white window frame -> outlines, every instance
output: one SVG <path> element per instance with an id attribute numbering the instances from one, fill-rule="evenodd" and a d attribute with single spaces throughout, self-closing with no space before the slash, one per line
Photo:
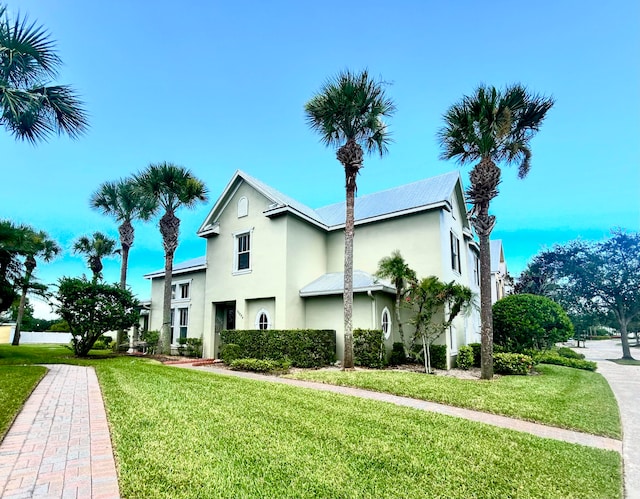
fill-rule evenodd
<path id="1" fill-rule="evenodd" d="M 460 238 L 452 231 L 450 231 L 450 243 L 451 269 L 461 275 L 461 253 L 460 249 L 461 247 L 460 242 Z"/>
<path id="2" fill-rule="evenodd" d="M 480 284 L 480 261 L 478 256 L 474 253 L 473 255 L 474 275 L 474 282 L 478 287 Z"/>
<path id="3" fill-rule="evenodd" d="M 392 327 L 392 321 L 391 314 L 388 307 L 384 307 L 381 316 L 381 328 L 383 332 L 385 340 L 389 339 L 391 335 Z M 386 324 L 388 329 L 385 331 L 385 315 L 387 318 Z"/>
<path id="4" fill-rule="evenodd" d="M 187 302 L 191 300 L 192 284 L 193 279 L 183 279 L 181 280 L 176 280 L 172 281 L 172 303 L 182 303 Z M 188 296 L 185 298 L 181 298 L 183 285 L 187 285 L 189 289 Z"/>
<path id="5" fill-rule="evenodd" d="M 188 338 L 189 316 L 189 307 L 176 307 L 178 314 L 178 320 L 177 339 L 182 339 L 181 330 L 184 326 L 185 329 L 185 334 L 184 338 Z M 183 311 L 185 312 L 183 317 Z M 183 318 L 187 320 L 183 321 Z"/>
<path id="6" fill-rule="evenodd" d="M 260 320 L 263 315 L 266 317 L 267 321 L 267 325 L 266 329 L 272 329 L 273 326 L 271 318 L 269 313 L 266 309 L 262 308 L 257 312 L 255 319 L 254 325 L 256 330 L 260 329 Z"/>
<path id="7" fill-rule="evenodd" d="M 251 252 L 252 254 L 253 236 L 253 228 L 241 231 L 233 233 L 233 266 L 232 275 L 240 275 L 244 274 L 251 273 L 252 269 L 252 259 Z M 249 238 L 249 248 L 247 252 L 249 255 L 249 264 L 248 268 L 244 269 L 239 269 L 239 250 L 238 246 L 240 237 L 245 236 L 246 234 Z"/>

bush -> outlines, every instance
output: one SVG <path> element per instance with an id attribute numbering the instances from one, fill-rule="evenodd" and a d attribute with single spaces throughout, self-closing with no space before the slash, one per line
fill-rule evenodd
<path id="1" fill-rule="evenodd" d="M 159 340 L 160 336 L 160 331 L 156 330 L 152 330 L 148 331 L 143 331 L 140 336 L 141 340 L 147 343 L 147 352 L 150 354 L 155 354 Z"/>
<path id="2" fill-rule="evenodd" d="M 286 359 L 290 361 L 292 366 L 305 368 L 326 366 L 334 363 L 336 356 L 336 332 L 332 330 L 279 330 L 270 329 L 266 330 L 222 330 L 221 335 L 221 341 L 223 345 L 234 343 L 240 348 L 240 357 L 260 359 Z"/>
<path id="3" fill-rule="evenodd" d="M 241 358 L 241 351 L 240 346 L 236 344 L 230 343 L 231 344 L 222 345 L 221 350 L 221 358 L 225 364 L 229 365 L 235 360 Z"/>
<path id="4" fill-rule="evenodd" d="M 191 357 L 202 358 L 202 345 L 203 343 L 201 338 L 195 338 L 191 337 L 186 339 L 185 353 L 187 357 Z"/>
<path id="5" fill-rule="evenodd" d="M 104 350 L 108 348 L 104 341 L 99 339 L 99 340 L 96 341 L 93 346 L 92 349 L 97 350 Z"/>
<path id="6" fill-rule="evenodd" d="M 523 354 L 515 353 L 496 353 L 494 356 L 494 370 L 497 374 L 510 375 L 527 375 L 530 371 L 533 365 L 533 361 L 531 357 Z"/>
<path id="7" fill-rule="evenodd" d="M 562 357 L 582 360 L 586 358 L 585 357 L 584 354 L 579 353 L 572 349 L 567 347 L 561 347 L 557 349 L 557 354 Z"/>
<path id="8" fill-rule="evenodd" d="M 559 305 L 548 298 L 542 296 L 527 294 L 509 295 L 497 301 L 493 307 L 493 324 L 494 342 L 513 352 L 521 352 L 525 349 L 530 348 L 542 350 L 551 348 L 555 343 L 568 340 L 573 334 L 573 325 L 565 312 Z"/>
<path id="9" fill-rule="evenodd" d="M 459 347 L 456 362 L 459 369 L 467 370 L 474 365 L 474 351 L 472 347 L 467 345 Z"/>
<path id="10" fill-rule="evenodd" d="M 281 360 L 257 359 L 253 358 L 240 358 L 232 361 L 230 365 L 230 369 L 263 373 L 282 373 L 286 372 L 290 369 L 291 365 L 290 361 Z"/>
<path id="11" fill-rule="evenodd" d="M 470 346 L 473 350 L 473 367 L 481 367 L 481 343 L 471 343 L 467 346 Z"/>
<path id="12" fill-rule="evenodd" d="M 401 342 L 394 342 L 392 348 L 388 364 L 394 366 L 404 364 L 407 360 L 405 352 L 404 344 Z"/>
<path id="13" fill-rule="evenodd" d="M 429 347 L 430 361 L 431 368 L 443 370 L 447 370 L 447 356 L 446 354 L 447 350 L 445 345 L 436 344 Z M 422 363 L 424 363 L 423 352 L 423 345 L 415 345 L 412 353 L 414 357 Z"/>
<path id="14" fill-rule="evenodd" d="M 385 364 L 385 348 L 382 330 L 358 329 L 354 329 L 353 335 L 354 365 L 373 368 L 382 368 Z"/>
<path id="15" fill-rule="evenodd" d="M 579 369 L 593 371 L 597 370 L 597 365 L 595 362 L 574 358 L 565 357 L 552 353 L 546 353 L 539 356 L 537 360 L 540 363 L 557 365 Z"/>

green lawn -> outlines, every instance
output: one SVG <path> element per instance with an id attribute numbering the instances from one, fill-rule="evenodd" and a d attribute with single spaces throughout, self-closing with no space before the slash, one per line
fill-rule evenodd
<path id="1" fill-rule="evenodd" d="M 16 347 L 6 344 L 0 344 L 0 365 L 42 364 L 60 364 L 89 365 L 97 359 L 113 357 L 111 350 L 91 350 L 89 359 L 80 359 L 75 357 L 73 351 L 64 345 L 42 344 L 27 344 Z"/>
<path id="2" fill-rule="evenodd" d="M 384 403 L 287 386 L 164 366 L 146 359 L 120 357 L 71 362 L 95 365 L 106 404 L 118 470 L 121 495 L 128 498 L 291 497 L 340 497 L 367 498 L 390 497 L 501 498 L 622 498 L 622 467 L 620 454 L 536 437 L 530 435 Z M 0 347 L 0 364 L 12 364 L 16 356 L 28 363 L 30 358 L 45 363 L 64 362 L 65 348 L 21 347 Z M 24 367 L 9 367 L 25 374 Z"/>
<path id="3" fill-rule="evenodd" d="M 1 441 L 12 422 L 37 384 L 46 373 L 46 368 L 39 366 L 4 366 L 0 365 L 0 441 Z"/>
<path id="4" fill-rule="evenodd" d="M 551 365 L 537 365 L 540 375 L 526 376 L 503 376 L 492 381 L 466 380 L 444 376 L 431 376 L 420 373 L 386 370 L 360 370 L 347 372 L 338 370 L 305 371 L 288 376 L 294 378 L 362 388 L 509 416 L 517 418 L 615 438 L 621 438 L 620 416 L 615 398 L 606 380 L 598 373 Z"/>

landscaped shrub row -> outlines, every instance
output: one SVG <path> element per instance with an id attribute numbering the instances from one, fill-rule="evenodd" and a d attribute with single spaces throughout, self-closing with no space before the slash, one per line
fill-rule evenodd
<path id="1" fill-rule="evenodd" d="M 385 355 L 385 348 L 382 330 L 360 329 L 354 329 L 353 334 L 354 365 L 373 368 L 383 368 L 386 362 Z"/>
<path id="2" fill-rule="evenodd" d="M 256 359 L 254 358 L 242 358 L 233 360 L 230 364 L 231 369 L 235 370 L 248 371 L 263 373 L 280 373 L 287 372 L 291 366 L 291 362 L 284 360 Z"/>
<path id="3" fill-rule="evenodd" d="M 481 367 L 481 343 L 471 343 L 467 346 L 470 346 L 473 350 L 473 367 Z"/>
<path id="4" fill-rule="evenodd" d="M 569 358 L 550 352 L 539 355 L 536 359 L 538 363 L 551 364 L 574 368 L 592 371 L 596 371 L 597 365 L 595 362 L 584 360 L 577 358 Z"/>
<path id="5" fill-rule="evenodd" d="M 438 345 L 430 345 L 429 349 L 430 357 L 430 364 L 432 368 L 443 370 L 447 370 L 447 349 L 446 345 L 436 344 Z M 423 345 L 415 345 L 413 352 L 414 357 L 424 363 L 423 352 Z"/>
<path id="6" fill-rule="evenodd" d="M 533 359 L 527 355 L 515 353 L 494 353 L 494 370 L 496 374 L 515 375 L 527 375 L 530 371 L 533 365 Z"/>
<path id="7" fill-rule="evenodd" d="M 394 366 L 400 365 L 406 363 L 407 360 L 404 346 L 402 342 L 393 342 L 392 349 L 389 360 L 389 365 Z"/>
<path id="8" fill-rule="evenodd" d="M 557 354 L 563 357 L 583 360 L 585 358 L 584 354 L 579 353 L 572 349 L 567 347 L 559 347 L 557 350 Z"/>
<path id="9" fill-rule="evenodd" d="M 286 359 L 291 362 L 292 366 L 305 368 L 314 367 L 321 367 L 335 362 L 336 350 L 336 332 L 332 330 L 225 330 L 221 331 L 222 352 L 225 345 L 234 344 L 239 348 L 236 358 L 270 359 L 275 360 Z"/>

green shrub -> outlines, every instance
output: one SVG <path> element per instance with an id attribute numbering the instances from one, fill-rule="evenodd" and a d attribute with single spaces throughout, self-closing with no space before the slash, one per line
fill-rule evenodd
<path id="1" fill-rule="evenodd" d="M 388 364 L 394 366 L 400 365 L 406 363 L 407 360 L 405 352 L 404 344 L 401 342 L 394 342 L 392 348 Z"/>
<path id="2" fill-rule="evenodd" d="M 231 344 L 222 345 L 220 355 L 224 363 L 229 365 L 235 360 L 241 357 L 241 350 L 238 344 L 229 343 Z"/>
<path id="3" fill-rule="evenodd" d="M 474 365 L 474 352 L 471 346 L 466 345 L 459 347 L 456 362 L 459 369 L 467 370 Z"/>
<path id="4" fill-rule="evenodd" d="M 568 347 L 559 347 L 557 350 L 557 354 L 562 357 L 582 360 L 585 359 L 585 358 L 584 354 L 579 353 L 572 349 Z"/>
<path id="5" fill-rule="evenodd" d="M 597 365 L 595 362 L 574 358 L 563 357 L 554 353 L 547 352 L 539 356 L 537 360 L 540 363 L 557 365 L 579 369 L 593 371 L 597 370 Z"/>
<path id="6" fill-rule="evenodd" d="M 355 366 L 360 366 L 374 368 L 382 368 L 385 364 L 385 348 L 382 330 L 360 329 L 353 330 L 353 340 L 354 362 Z"/>
<path id="7" fill-rule="evenodd" d="M 251 358 L 240 358 L 232 361 L 230 365 L 230 369 L 263 373 L 282 373 L 286 372 L 290 369 L 291 365 L 290 361 L 282 360 L 259 359 Z"/>
<path id="8" fill-rule="evenodd" d="M 573 334 L 573 325 L 564 310 L 556 303 L 550 299 L 542 296 L 527 294 L 509 295 L 497 301 L 493 307 L 493 324 L 494 342 L 512 352 L 521 352 L 525 349 L 530 348 L 542 350 L 551 348 L 555 343 L 568 340 Z"/>
<path id="9" fill-rule="evenodd" d="M 186 339 L 185 353 L 187 357 L 191 357 L 202 358 L 202 345 L 203 343 L 201 338 L 195 338 L 191 337 Z"/>
<path id="10" fill-rule="evenodd" d="M 530 371 L 533 365 L 533 361 L 531 357 L 523 354 L 515 353 L 496 353 L 494 356 L 494 370 L 497 374 L 512 375 L 527 375 Z"/>
<path id="11" fill-rule="evenodd" d="M 473 367 L 481 367 L 481 343 L 471 343 L 467 346 L 470 346 L 473 350 Z"/>
<path id="12" fill-rule="evenodd" d="M 240 349 L 240 357 L 262 359 L 288 359 L 292 366 L 305 368 L 326 366 L 334 363 L 336 356 L 336 334 L 334 330 L 279 330 L 269 329 L 267 330 L 222 330 L 221 335 L 221 341 L 223 345 L 232 343 L 237 345 Z"/>
<path id="13" fill-rule="evenodd" d="M 147 331 L 143 331 L 140 336 L 141 340 L 147 343 L 147 352 L 150 354 L 155 354 L 159 340 L 160 336 L 160 331 L 156 330 L 151 330 Z"/>
<path id="14" fill-rule="evenodd" d="M 104 350 L 108 348 L 104 341 L 99 339 L 99 340 L 96 341 L 93 346 L 92 349 L 97 350 Z"/>
<path id="15" fill-rule="evenodd" d="M 430 345 L 429 349 L 430 359 L 430 364 L 432 368 L 443 370 L 447 370 L 447 350 L 446 345 L 437 344 L 435 345 Z M 412 351 L 413 357 L 422 363 L 424 363 L 423 350 L 423 345 L 415 345 Z"/>

